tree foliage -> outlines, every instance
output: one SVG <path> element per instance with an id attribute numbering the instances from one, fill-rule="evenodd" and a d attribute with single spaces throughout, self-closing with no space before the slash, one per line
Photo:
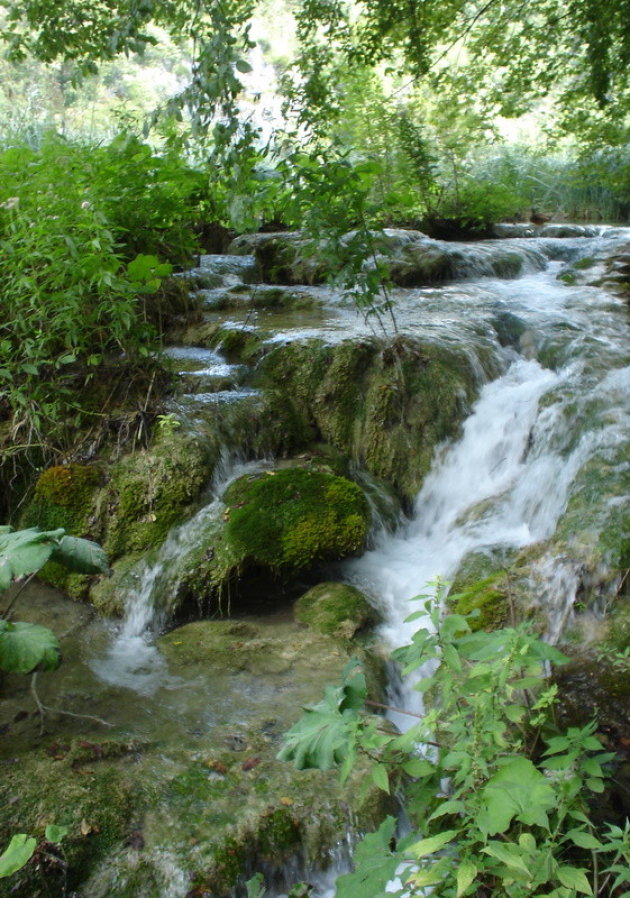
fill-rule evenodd
<path id="1" fill-rule="evenodd" d="M 298 63 L 301 74 L 295 85 L 302 105 L 323 109 L 334 90 L 339 61 L 351 66 L 387 64 L 415 79 L 427 79 L 438 87 L 469 96 L 472 89 L 496 110 L 509 115 L 523 110 L 533 99 L 549 94 L 558 95 L 567 112 L 589 101 L 613 115 L 628 111 L 630 97 L 626 74 L 630 53 L 630 8 L 627 0 L 508 0 L 360 0 L 352 5 L 344 0 L 302 0 L 293 8 L 301 47 Z M 53 5 L 44 0 L 1 0 L 7 11 L 2 31 L 11 59 L 23 60 L 29 53 L 42 60 L 70 59 L 83 72 L 94 71 L 97 61 L 140 51 L 157 40 L 150 26 L 158 24 L 178 36 L 194 39 L 196 49 L 190 85 L 179 100 L 200 111 L 198 121 L 204 127 L 209 117 L 220 115 L 229 133 L 234 131 L 233 102 L 241 87 L 238 74 L 247 71 L 248 23 L 256 7 L 255 0 L 214 0 L 202 5 L 193 0 L 61 0 Z"/>

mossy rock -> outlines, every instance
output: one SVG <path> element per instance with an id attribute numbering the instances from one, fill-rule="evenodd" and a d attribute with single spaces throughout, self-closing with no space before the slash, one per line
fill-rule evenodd
<path id="1" fill-rule="evenodd" d="M 291 409 L 294 420 L 301 422 L 301 429 L 316 428 L 317 438 L 332 445 L 353 459 L 357 465 L 395 489 L 405 501 L 413 501 L 431 464 L 436 445 L 457 435 L 458 429 L 477 393 L 478 376 L 465 352 L 445 346 L 409 338 L 398 338 L 393 341 L 349 340 L 331 346 L 320 340 L 297 341 L 273 348 L 262 360 L 257 367 L 255 385 L 265 390 L 273 407 Z M 300 429 L 294 422 L 293 431 Z"/>
<path id="2" fill-rule="evenodd" d="M 335 560 L 360 553 L 365 546 L 371 518 L 368 503 L 360 487 L 345 478 L 299 468 L 279 470 L 239 478 L 227 489 L 224 499 L 227 509 L 226 535 L 229 542 L 243 558 L 280 571 L 297 570 L 311 566 L 315 562 Z"/>
<path id="3" fill-rule="evenodd" d="M 112 466 L 105 502 L 107 510 L 105 525 L 104 547 L 112 559 L 158 545 L 165 539 L 171 527 L 185 518 L 187 513 L 211 475 L 218 456 L 218 448 L 212 446 L 193 435 L 175 432 L 159 434 L 152 447 L 124 457 Z"/>
<path id="4" fill-rule="evenodd" d="M 264 335 L 253 328 L 247 327 L 232 327 L 224 326 L 218 328 L 208 342 L 209 346 L 220 350 L 229 363 L 253 363 L 262 355 Z"/>
<path id="5" fill-rule="evenodd" d="M 52 530 L 63 528 L 69 535 L 93 538 L 98 537 L 98 499 L 102 475 L 98 467 L 76 464 L 52 466 L 42 472 L 35 484 L 33 495 L 20 520 L 21 528 L 38 527 L 42 530 Z M 39 573 L 40 579 L 62 590 L 74 598 L 81 598 L 86 595 L 91 581 L 89 577 L 71 573 L 63 565 L 49 561 Z"/>
<path id="6" fill-rule="evenodd" d="M 320 584 L 304 593 L 294 604 L 294 616 L 297 621 L 327 635 L 350 639 L 360 630 L 376 625 L 379 621 L 379 616 L 360 590 L 348 584 L 329 582 Z"/>
<path id="7" fill-rule="evenodd" d="M 127 554 L 113 563 L 111 576 L 99 578 L 97 582 L 93 584 L 90 590 L 90 604 L 101 614 L 106 617 L 123 617 L 125 610 L 125 599 L 130 591 L 139 587 L 139 565 L 143 556 L 141 552 Z"/>
<path id="8" fill-rule="evenodd" d="M 0 787 L 0 844 L 6 845 L 13 833 L 25 832 L 43 841 L 44 829 L 49 824 L 68 826 L 69 832 L 63 841 L 63 863 L 55 863 L 55 847 L 49 846 L 53 859 L 42 858 L 40 864 L 34 859 L 20 871 L 7 879 L 0 880 L 0 896 L 27 898 L 46 898 L 52 894 L 66 894 L 66 889 L 73 890 L 84 880 L 94 866 L 130 834 L 133 820 L 143 803 L 142 792 L 130 761 L 117 766 L 106 760 L 107 750 L 103 754 L 103 759 L 94 764 L 94 757 L 86 758 L 86 750 L 77 743 L 67 746 L 52 745 L 48 753 L 41 751 L 6 766 Z M 117 744 L 116 757 L 123 757 L 125 751 Z"/>

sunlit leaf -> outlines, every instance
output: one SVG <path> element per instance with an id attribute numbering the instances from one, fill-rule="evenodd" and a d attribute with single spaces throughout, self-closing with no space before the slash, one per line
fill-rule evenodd
<path id="1" fill-rule="evenodd" d="M 31 857 L 36 847 L 36 839 L 23 834 L 14 834 L 8 846 L 0 857 L 0 877 L 6 877 L 11 875 L 21 869 L 28 861 Z"/>

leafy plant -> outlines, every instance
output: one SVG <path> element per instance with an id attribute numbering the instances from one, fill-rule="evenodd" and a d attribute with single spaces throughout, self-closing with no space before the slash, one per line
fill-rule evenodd
<path id="1" fill-rule="evenodd" d="M 2 526 L 0 530 L 0 592 L 7 589 L 12 581 L 33 576 L 49 560 L 57 561 L 76 573 L 109 572 L 107 557 L 99 545 L 89 540 L 67 536 L 64 530 L 40 531 L 37 527 L 15 532 L 10 526 Z M 55 670 L 61 662 L 61 651 L 55 635 L 46 627 L 25 622 L 12 622 L 8 617 L 18 597 L 19 591 L 5 610 L 0 622 L 0 669 L 13 673 L 27 674 L 37 670 Z"/>
<path id="2" fill-rule="evenodd" d="M 372 759 L 372 782 L 387 791 L 403 777 L 406 808 L 413 831 L 393 844 L 395 822 L 389 817 L 356 853 L 355 872 L 339 878 L 336 895 L 345 898 L 385 895 L 424 895 L 427 888 L 439 898 L 479 894 L 523 898 L 573 898 L 576 894 L 630 895 L 630 824 L 597 828 L 589 816 L 589 794 L 603 792 L 607 766 L 614 758 L 595 737 L 595 723 L 560 734 L 553 730 L 553 710 L 557 690 L 544 678 L 548 665 L 562 663 L 565 657 L 522 627 L 473 633 L 465 616 L 441 613 L 442 589 L 437 599 L 425 597 L 424 609 L 410 618 L 426 620 L 409 645 L 394 652 L 406 676 L 418 677 L 416 687 L 425 697 L 428 708 L 423 719 L 404 733 L 392 733 L 361 708 L 357 687 L 365 701 L 355 670 L 347 672 L 341 691 L 327 691 L 327 700 L 312 709 L 289 731 L 279 757 L 293 760 L 298 767 L 329 767 L 334 760 L 345 777 L 359 753 Z M 353 701 L 343 702 L 348 688 Z M 390 880 L 399 877 L 398 889 Z"/>
<path id="3" fill-rule="evenodd" d="M 14 834 L 11 839 L 8 846 L 0 856 L 0 878 L 8 877 L 26 865 L 35 852 L 38 840 L 25 834 Z M 68 827 L 49 824 L 45 830 L 45 841 L 51 843 L 60 843 L 68 832 Z"/>

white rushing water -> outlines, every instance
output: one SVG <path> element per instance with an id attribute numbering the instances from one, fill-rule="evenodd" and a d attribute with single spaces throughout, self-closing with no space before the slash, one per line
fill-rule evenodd
<path id="1" fill-rule="evenodd" d="M 413 518 L 393 534 L 381 533 L 376 548 L 345 566 L 345 577 L 371 595 L 383 615 L 382 635 L 391 646 L 405 645 L 422 622 L 405 620 L 421 606 L 418 596 L 435 593 L 435 579 L 450 580 L 467 553 L 501 548 L 521 548 L 551 537 L 568 501 L 572 483 L 583 466 L 598 453 L 612 451 L 630 438 L 630 369 L 627 365 L 626 335 L 619 331 L 621 304 L 595 288 L 568 288 L 555 280 L 556 268 L 512 282 L 488 281 L 480 286 L 486 295 L 525 320 L 533 337 L 527 342 L 527 358 L 507 350 L 505 374 L 484 386 L 457 443 L 441 448 L 414 504 Z M 536 567 L 536 584 L 549 621 L 547 638 L 556 641 L 570 616 L 580 581 L 580 565 L 567 558 L 543 557 Z M 559 358 L 567 360 L 554 370 L 542 366 L 532 355 L 555 333 L 561 333 Z M 421 711 L 421 698 L 409 685 L 398 698 L 410 710 Z"/>

